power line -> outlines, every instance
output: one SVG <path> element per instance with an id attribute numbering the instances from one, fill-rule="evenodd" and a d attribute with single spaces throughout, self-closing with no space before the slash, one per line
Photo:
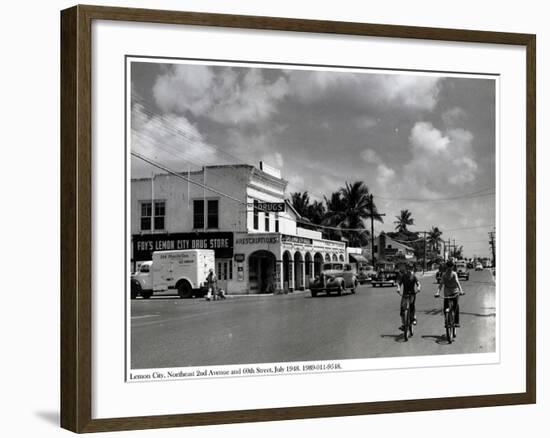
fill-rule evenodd
<path id="1" fill-rule="evenodd" d="M 442 202 L 461 199 L 470 198 L 474 198 L 495 195 L 494 187 L 491 187 L 483 189 L 477 191 L 465 194 L 457 195 L 448 197 L 436 198 L 395 198 L 380 196 L 376 196 L 381 199 L 395 201 L 418 202 Z M 482 193 L 490 190 L 492 191 L 488 193 Z"/>
<path id="2" fill-rule="evenodd" d="M 205 184 L 193 180 L 186 177 L 182 174 L 156 162 L 156 161 L 137 152 L 132 151 L 131 155 L 145 162 L 185 181 L 198 186 L 204 189 L 229 199 L 242 205 L 248 206 L 248 203 L 233 197 L 232 196 L 213 188 Z M 314 224 L 308 221 L 304 221 L 299 219 L 294 220 L 283 216 L 279 216 L 279 219 L 291 221 L 312 227 L 340 231 L 368 232 L 365 228 L 348 228 Z M 246 210 L 250 212 L 255 210 Z"/>
<path id="3" fill-rule="evenodd" d="M 163 115 L 151 109 L 148 102 L 143 97 L 133 93 L 132 98 L 138 101 L 142 112 L 151 118 L 159 118 L 163 123 L 163 127 L 157 127 L 157 130 L 183 137 L 183 139 L 188 145 L 200 146 L 218 154 L 225 155 L 240 164 L 252 165 L 252 164 L 214 145 L 203 142 L 198 142 L 194 137 L 196 134 L 189 132 L 185 127 L 177 126 Z M 495 194 L 494 187 L 488 187 L 474 192 L 447 197 L 437 198 L 395 198 L 377 195 L 377 197 L 384 200 L 412 202 L 443 202 L 461 199 L 491 196 Z M 310 190 L 305 186 L 291 182 L 290 184 L 303 189 L 321 200 L 325 199 L 325 195 Z M 132 132 L 141 135 L 145 135 L 132 127 Z M 173 150 L 183 154 L 185 152 L 170 148 Z M 491 190 L 491 193 L 482 193 Z M 154 140 L 152 137 L 148 136 L 150 140 Z M 162 146 L 155 145 L 157 148 Z"/>

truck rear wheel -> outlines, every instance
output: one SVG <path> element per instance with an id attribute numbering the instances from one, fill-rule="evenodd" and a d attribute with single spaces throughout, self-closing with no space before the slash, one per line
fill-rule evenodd
<path id="1" fill-rule="evenodd" d="M 191 285 L 186 281 L 182 281 L 182 282 L 178 284 L 178 294 L 180 298 L 192 298 L 193 294 L 193 291 Z"/>

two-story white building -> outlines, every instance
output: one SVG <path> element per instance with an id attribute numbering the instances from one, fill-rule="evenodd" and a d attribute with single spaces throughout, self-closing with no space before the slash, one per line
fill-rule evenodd
<path id="1" fill-rule="evenodd" d="M 153 251 L 161 250 L 201 248 L 214 250 L 216 255 L 216 269 L 220 287 L 231 294 L 264 293 L 307 288 L 309 280 L 319 272 L 323 261 L 346 261 L 346 246 L 344 242 L 324 240 L 319 232 L 300 227 L 303 220 L 286 199 L 287 182 L 282 179 L 278 170 L 262 165 L 260 169 L 250 165 L 232 165 L 208 166 L 199 171 L 184 172 L 179 175 L 165 174 L 156 174 L 148 178 L 131 179 L 131 230 L 132 238 L 131 261 L 133 270 L 143 261 L 150 260 Z"/>

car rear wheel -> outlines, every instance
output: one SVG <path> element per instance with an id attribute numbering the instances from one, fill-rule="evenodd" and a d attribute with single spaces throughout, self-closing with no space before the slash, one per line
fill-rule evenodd
<path id="1" fill-rule="evenodd" d="M 145 292 L 143 291 L 142 290 L 141 295 L 144 299 L 149 299 L 153 294 L 153 293 L 149 291 Z"/>

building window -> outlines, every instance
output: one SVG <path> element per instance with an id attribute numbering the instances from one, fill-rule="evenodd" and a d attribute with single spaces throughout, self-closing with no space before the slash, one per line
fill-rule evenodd
<path id="1" fill-rule="evenodd" d="M 258 230 L 259 226 L 259 215 L 257 205 L 257 201 L 254 201 L 253 214 L 253 228 L 256 230 Z"/>
<path id="2" fill-rule="evenodd" d="M 207 228 L 211 229 L 214 228 L 218 228 L 219 224 L 219 207 L 218 200 L 208 200 L 207 207 L 208 208 L 207 215 Z"/>
<path id="3" fill-rule="evenodd" d="M 277 214 L 275 217 L 275 232 L 279 233 L 279 217 Z"/>
<path id="4" fill-rule="evenodd" d="M 226 280 L 232 280 L 233 278 L 233 273 L 232 260 L 221 260 L 217 262 L 217 272 L 216 272 L 218 279 L 223 281 Z"/>
<path id="5" fill-rule="evenodd" d="M 140 229 L 143 231 L 150 231 L 151 229 L 152 206 L 151 202 L 142 202 L 141 205 L 141 214 Z"/>
<path id="6" fill-rule="evenodd" d="M 165 201 L 156 201 L 154 204 L 154 229 L 157 230 L 164 230 L 165 228 L 165 216 L 166 214 Z"/>
<path id="7" fill-rule="evenodd" d="M 270 230 L 270 216 L 268 212 L 266 212 L 265 215 L 265 231 L 269 232 Z"/>
<path id="8" fill-rule="evenodd" d="M 193 203 L 193 228 L 198 229 L 200 229 L 204 228 L 204 200 L 200 199 L 202 200 L 194 200 Z"/>

